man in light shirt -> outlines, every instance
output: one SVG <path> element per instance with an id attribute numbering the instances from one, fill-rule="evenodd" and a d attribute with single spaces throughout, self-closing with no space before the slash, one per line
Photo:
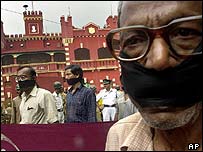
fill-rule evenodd
<path id="1" fill-rule="evenodd" d="M 34 69 L 32 67 L 28 66 L 23 66 L 18 69 L 17 72 L 16 82 L 18 83 L 20 88 L 23 93 L 22 94 L 22 100 L 20 106 L 20 111 L 21 119 L 20 124 L 49 124 L 58 122 L 57 113 L 55 102 L 51 92 L 47 90 L 38 87 L 38 86 L 36 82 L 36 73 Z"/>
<path id="2" fill-rule="evenodd" d="M 126 91 L 123 92 L 125 92 L 124 97 L 124 101 L 119 103 L 118 104 L 118 120 L 122 119 L 137 112 L 138 111 L 136 107 L 131 101 Z"/>
<path id="3" fill-rule="evenodd" d="M 63 88 L 61 82 L 58 81 L 54 82 L 54 86 L 53 84 L 55 91 L 53 93 L 54 99 L 55 97 L 55 102 L 57 110 L 59 123 L 64 123 L 65 116 L 65 112 L 66 96 L 64 92 L 63 93 Z"/>
<path id="4" fill-rule="evenodd" d="M 111 80 L 105 79 L 103 81 L 104 89 L 102 89 L 99 93 L 96 98 L 97 102 L 100 100 L 102 100 L 103 107 L 102 112 L 103 117 L 103 121 L 114 121 L 117 110 L 117 90 L 111 87 Z"/>

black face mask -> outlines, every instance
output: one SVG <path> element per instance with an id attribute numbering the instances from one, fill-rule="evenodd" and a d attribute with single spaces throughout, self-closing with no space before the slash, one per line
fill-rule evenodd
<path id="1" fill-rule="evenodd" d="M 19 86 L 22 91 L 24 91 L 29 88 L 33 88 L 35 85 L 35 80 L 26 80 L 24 81 L 18 81 Z"/>
<path id="2" fill-rule="evenodd" d="M 80 78 L 73 78 L 69 79 L 66 79 L 66 80 L 69 85 L 73 85 L 80 81 L 82 79 Z"/>
<path id="3" fill-rule="evenodd" d="M 129 95 L 133 102 L 137 104 L 143 108 L 152 107 L 166 106 L 171 107 L 189 107 L 202 100 L 202 56 L 195 56 L 184 61 L 179 65 L 173 68 L 169 68 L 162 71 L 157 71 L 152 69 L 148 69 L 136 62 L 120 62 L 122 71 L 121 82 L 123 83 L 124 87 Z"/>

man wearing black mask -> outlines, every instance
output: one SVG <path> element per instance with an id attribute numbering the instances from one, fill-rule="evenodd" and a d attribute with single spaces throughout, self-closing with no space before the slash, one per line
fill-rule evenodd
<path id="1" fill-rule="evenodd" d="M 22 100 L 20 106 L 20 111 L 21 119 L 20 124 L 47 124 L 54 123 L 58 122 L 57 113 L 55 102 L 55 101 L 50 91 L 40 88 L 38 86 L 36 82 L 36 73 L 34 69 L 32 67 L 28 66 L 23 66 L 18 69 L 17 72 L 16 82 L 18 83 L 21 91 L 23 92 L 21 96 Z"/>
<path id="2" fill-rule="evenodd" d="M 109 131 L 106 144 L 106 150 L 152 151 L 173 151 L 202 150 L 202 68 L 202 1 L 124 1 L 119 3 L 118 12 L 118 28 L 109 32 L 106 38 L 108 47 L 114 57 L 120 61 L 121 67 L 121 81 L 131 100 L 138 109 L 139 113 L 134 114 L 117 122 Z"/>
<path id="3" fill-rule="evenodd" d="M 65 77 L 67 81 L 68 85 L 72 86 L 71 87 L 68 91 L 67 94 L 67 118 L 66 122 L 96 122 L 96 98 L 95 94 L 92 89 L 88 88 L 83 85 L 83 72 L 80 66 L 78 65 L 68 65 L 65 69 Z"/>

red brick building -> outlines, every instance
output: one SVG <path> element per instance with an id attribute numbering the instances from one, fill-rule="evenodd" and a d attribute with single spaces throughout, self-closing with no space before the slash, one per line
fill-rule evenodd
<path id="1" fill-rule="evenodd" d="M 43 17 L 42 12 L 32 11 L 26 11 L 23 13 L 23 17 L 25 24 L 25 34 L 7 35 L 4 32 L 3 22 L 1 22 L 1 101 L 3 101 L 7 98 L 16 96 L 15 87 L 16 84 L 15 79 L 17 68 L 22 65 L 29 65 L 35 68 L 37 73 L 37 80 L 39 85 L 43 88 L 53 91 L 53 81 L 61 81 L 67 89 L 69 87 L 64 80 L 64 69 L 66 65 L 75 64 L 80 64 L 84 71 L 84 78 L 86 83 L 96 85 L 98 91 L 103 87 L 101 82 L 105 78 L 113 79 L 113 86 L 120 84 L 119 78 L 120 74 L 120 70 L 118 62 L 110 54 L 107 48 L 105 39 L 106 35 L 109 31 L 117 26 L 117 16 L 109 16 L 106 20 L 105 28 L 101 28 L 94 23 L 85 24 L 82 29 L 74 27 L 72 24 L 72 17 L 68 16 L 67 18 L 63 16 L 60 18 L 61 28 L 61 33 L 43 33 Z"/>

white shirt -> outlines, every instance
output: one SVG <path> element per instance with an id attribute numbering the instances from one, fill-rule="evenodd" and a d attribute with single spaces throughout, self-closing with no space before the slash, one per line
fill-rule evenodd
<path id="1" fill-rule="evenodd" d="M 54 99 L 55 97 L 55 102 L 57 109 L 63 109 L 63 102 L 62 97 L 60 93 L 58 95 L 54 90 L 53 95 Z"/>
<path id="2" fill-rule="evenodd" d="M 41 88 L 37 88 L 37 86 L 35 86 L 29 95 L 26 98 L 25 92 L 21 95 L 22 99 L 21 103 L 19 109 L 20 107 L 21 120 L 20 124 L 44 124 L 53 123 L 57 121 L 58 120 L 57 116 L 57 112 L 55 102 L 52 93 L 49 91 Z"/>
<path id="3" fill-rule="evenodd" d="M 118 104 L 121 103 L 125 102 L 125 96 L 124 98 L 125 94 L 124 91 L 119 91 L 121 90 L 117 91 L 117 100 Z"/>
<path id="4" fill-rule="evenodd" d="M 108 91 L 106 89 L 102 89 L 96 97 L 96 101 L 98 101 L 101 97 L 103 100 L 103 104 L 106 105 L 110 105 L 110 106 L 114 104 L 117 104 L 117 90 L 112 88 Z"/>
<path id="5" fill-rule="evenodd" d="M 118 106 L 119 111 L 118 112 L 118 119 L 121 119 L 133 114 L 137 112 L 138 111 L 134 104 L 131 102 L 130 98 L 129 98 L 123 102 L 119 103 Z"/>

